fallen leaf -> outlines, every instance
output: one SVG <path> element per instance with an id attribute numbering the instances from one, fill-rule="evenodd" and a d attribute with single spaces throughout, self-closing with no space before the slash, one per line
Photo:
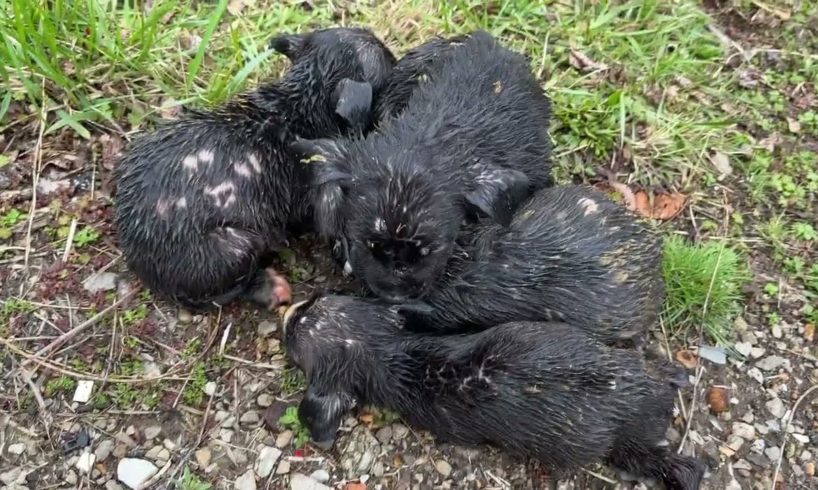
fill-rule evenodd
<path id="1" fill-rule="evenodd" d="M 103 134 L 99 140 L 102 146 L 102 150 L 101 159 L 103 167 L 108 170 L 112 170 L 120 157 L 124 144 L 122 139 L 116 135 Z"/>
<path id="2" fill-rule="evenodd" d="M 789 131 L 793 133 L 799 133 L 801 129 L 801 127 L 800 122 L 794 119 L 787 117 L 788 127 Z"/>
<path id="3" fill-rule="evenodd" d="M 358 482 L 353 482 L 355 483 L 348 483 L 344 486 L 345 490 L 366 490 L 366 484 Z"/>
<path id="4" fill-rule="evenodd" d="M 805 340 L 809 342 L 813 342 L 815 337 L 815 325 L 811 323 L 805 325 L 805 327 L 803 336 Z"/>
<path id="5" fill-rule="evenodd" d="M 231 0 L 228 5 L 227 9 L 231 15 L 238 16 L 241 12 L 246 6 L 252 6 L 255 4 L 255 0 Z"/>
<path id="6" fill-rule="evenodd" d="M 635 193 L 635 210 L 640 216 L 661 220 L 669 220 L 677 216 L 684 208 L 687 200 L 686 196 L 677 192 L 669 193 L 663 193 L 655 195 L 652 202 L 648 193 L 644 189 Z"/>
<path id="7" fill-rule="evenodd" d="M 359 421 L 368 425 L 369 425 L 373 424 L 374 420 L 374 414 L 370 413 L 364 413 L 358 416 Z"/>
<path id="8" fill-rule="evenodd" d="M 729 402 L 727 390 L 722 387 L 716 387 L 714 386 L 709 389 L 707 396 L 707 400 L 711 410 L 716 413 L 721 413 L 729 410 Z"/>
<path id="9" fill-rule="evenodd" d="M 719 172 L 723 176 L 728 176 L 732 174 L 732 167 L 729 160 L 729 157 L 725 154 L 719 151 L 715 151 L 709 156 L 710 160 L 713 165 Z"/>
<path id="10" fill-rule="evenodd" d="M 688 350 L 681 350 L 676 353 L 676 360 L 680 363 L 687 369 L 691 369 L 695 368 L 698 364 L 698 357 L 692 352 Z"/>
<path id="11" fill-rule="evenodd" d="M 583 72 L 590 72 L 598 70 L 606 70 L 609 68 L 606 64 L 597 62 L 592 59 L 580 51 L 572 49 L 569 58 L 569 63 L 574 67 Z"/>

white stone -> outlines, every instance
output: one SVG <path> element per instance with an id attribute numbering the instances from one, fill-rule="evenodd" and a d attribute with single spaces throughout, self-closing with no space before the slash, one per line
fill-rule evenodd
<path id="1" fill-rule="evenodd" d="M 771 355 L 760 360 L 756 362 L 756 366 L 762 370 L 767 371 L 772 371 L 777 369 L 785 365 L 788 365 L 789 361 L 785 358 L 775 355 Z"/>
<path id="2" fill-rule="evenodd" d="M 22 455 L 26 451 L 26 447 L 24 443 L 16 443 L 8 446 L 7 450 L 9 454 L 20 456 L 18 455 Z"/>
<path id="3" fill-rule="evenodd" d="M 776 446 L 771 446 L 764 450 L 764 454 L 774 463 L 777 462 L 778 458 L 779 458 L 781 453 L 779 448 Z"/>
<path id="4" fill-rule="evenodd" d="M 145 427 L 143 434 L 146 440 L 151 440 L 156 438 L 161 433 L 162 429 L 160 426 L 151 426 L 146 428 Z"/>
<path id="5" fill-rule="evenodd" d="M 290 478 L 290 490 L 332 490 L 327 486 L 322 484 L 312 479 L 305 475 L 299 473 L 295 473 Z"/>
<path id="6" fill-rule="evenodd" d="M 748 342 L 737 342 L 734 346 L 735 350 L 740 354 L 745 357 L 749 357 L 752 351 L 752 345 Z"/>
<path id="7" fill-rule="evenodd" d="M 754 427 L 748 424 L 741 422 L 735 422 L 732 427 L 732 433 L 735 435 L 747 440 L 751 440 L 755 438 L 755 431 Z"/>
<path id="8" fill-rule="evenodd" d="M 93 390 L 94 382 L 90 380 L 80 380 L 77 384 L 73 397 L 73 401 L 79 403 L 86 403 L 90 400 Z"/>
<path id="9" fill-rule="evenodd" d="M 757 367 L 753 367 L 747 370 L 748 377 L 749 376 L 755 380 L 760 384 L 763 384 L 764 380 L 764 377 L 760 369 L 756 368 Z"/>
<path id="10" fill-rule="evenodd" d="M 775 398 L 765 403 L 765 406 L 770 413 L 775 417 L 780 419 L 786 414 L 787 410 L 780 398 Z"/>
<path id="11" fill-rule="evenodd" d="M 272 472 L 276 464 L 282 453 L 279 449 L 268 446 L 263 446 L 258 455 L 254 468 L 255 471 L 258 476 L 263 479 L 268 477 Z"/>
<path id="12" fill-rule="evenodd" d="M 326 483 L 329 481 L 330 477 L 329 473 L 323 469 L 319 469 L 310 474 L 310 478 L 321 483 Z"/>
<path id="13" fill-rule="evenodd" d="M 158 472 L 158 468 L 150 462 L 142 459 L 132 458 L 124 458 L 118 463 L 117 470 L 117 479 L 131 489 L 135 490 L 141 485 L 152 477 Z"/>
<path id="14" fill-rule="evenodd" d="M 263 393 L 258 396 L 257 400 L 257 404 L 262 408 L 267 408 L 271 406 L 273 404 L 274 398 L 270 395 L 266 393 Z"/>
<path id="15" fill-rule="evenodd" d="M 90 452 L 83 452 L 80 456 L 76 464 L 76 467 L 81 474 L 89 474 L 93 468 L 96 458 L 95 454 Z"/>
<path id="16" fill-rule="evenodd" d="M 257 489 L 255 477 L 253 470 L 248 470 L 243 474 L 235 481 L 234 488 L 237 490 L 255 490 Z"/>
<path id="17" fill-rule="evenodd" d="M 277 330 L 277 326 L 274 322 L 265 320 L 259 323 L 257 327 L 257 334 L 261 337 L 267 337 Z"/>
<path id="18" fill-rule="evenodd" d="M 275 444 L 277 448 L 283 448 L 289 445 L 292 440 L 294 435 L 293 431 L 289 430 L 285 430 L 278 434 Z"/>
<path id="19" fill-rule="evenodd" d="M 208 381 L 205 385 L 203 389 L 204 393 L 209 396 L 214 396 L 216 392 L 217 386 L 216 382 L 212 381 Z"/>
<path id="20" fill-rule="evenodd" d="M 447 477 L 451 474 L 452 468 L 450 464 L 444 460 L 440 459 L 435 462 L 435 468 L 442 476 Z"/>
<path id="21" fill-rule="evenodd" d="M 113 450 L 115 445 L 113 440 L 105 439 L 100 442 L 97 447 L 95 451 L 96 456 L 98 461 L 103 461 L 107 459 L 110 455 Z"/>
<path id="22" fill-rule="evenodd" d="M 726 363 L 726 354 L 724 350 L 720 348 L 716 347 L 706 346 L 702 346 L 698 351 L 698 357 L 706 359 L 716 364 L 722 365 Z"/>
<path id="23" fill-rule="evenodd" d="M 102 291 L 109 291 L 116 288 L 119 276 L 117 273 L 109 272 L 103 272 L 92 275 L 83 282 L 83 287 L 89 292 L 93 294 Z"/>

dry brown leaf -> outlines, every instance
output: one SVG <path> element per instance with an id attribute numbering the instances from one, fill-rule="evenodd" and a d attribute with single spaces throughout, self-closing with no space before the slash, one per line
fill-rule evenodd
<path id="1" fill-rule="evenodd" d="M 366 484 L 358 482 L 354 482 L 352 483 L 347 483 L 344 488 L 346 490 L 366 490 Z"/>
<path id="2" fill-rule="evenodd" d="M 103 167 L 107 170 L 112 170 L 120 157 L 124 144 L 122 139 L 116 135 L 103 134 L 99 140 L 102 147 L 101 162 Z"/>
<path id="3" fill-rule="evenodd" d="M 677 216 L 683 210 L 687 200 L 686 196 L 678 192 L 657 194 L 652 200 L 646 191 L 640 190 L 635 193 L 635 210 L 640 216 L 661 220 L 669 220 Z"/>
<path id="4" fill-rule="evenodd" d="M 583 72 L 590 72 L 598 70 L 604 70 L 609 69 L 607 65 L 603 63 L 597 62 L 578 50 L 572 49 L 569 56 L 569 63 L 574 67 Z"/>
<path id="5" fill-rule="evenodd" d="M 676 353 L 676 360 L 680 363 L 687 369 L 694 369 L 698 364 L 698 356 L 692 352 L 688 350 L 681 350 Z"/>
<path id="6" fill-rule="evenodd" d="M 358 417 L 359 421 L 368 425 L 369 425 L 373 424 L 374 420 L 374 414 L 370 413 L 363 413 Z"/>
<path id="7" fill-rule="evenodd" d="M 805 340 L 809 342 L 813 342 L 815 338 L 815 325 L 811 323 L 805 325 L 805 327 L 803 336 Z"/>
<path id="8" fill-rule="evenodd" d="M 722 387 L 716 387 L 714 386 L 709 389 L 707 396 L 707 400 L 711 410 L 715 413 L 721 413 L 729 410 L 729 404 L 728 393 L 726 389 Z"/>

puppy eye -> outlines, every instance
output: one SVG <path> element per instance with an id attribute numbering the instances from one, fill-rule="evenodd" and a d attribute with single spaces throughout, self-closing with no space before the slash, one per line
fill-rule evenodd
<path id="1" fill-rule="evenodd" d="M 426 256 L 429 255 L 430 251 L 429 247 L 423 247 L 419 250 L 419 254 L 422 256 Z"/>
<path id="2" fill-rule="evenodd" d="M 367 241 L 366 244 L 369 249 L 374 249 L 375 247 L 375 245 L 373 241 Z"/>

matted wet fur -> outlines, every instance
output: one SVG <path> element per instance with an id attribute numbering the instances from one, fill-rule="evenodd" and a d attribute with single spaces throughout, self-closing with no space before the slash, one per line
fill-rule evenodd
<path id="1" fill-rule="evenodd" d="M 297 137 L 312 138 L 361 133 L 373 127 L 372 103 L 386 80 L 395 58 L 368 29 L 332 28 L 301 34 L 275 36 L 270 46 L 290 59 L 293 64 L 281 80 L 264 85 L 212 110 L 191 111 L 134 141 L 115 171 L 117 188 L 115 218 L 120 244 L 130 269 L 154 292 L 194 309 L 204 309 L 242 298 L 270 307 L 289 300 L 289 284 L 267 265 L 272 252 L 284 243 L 287 225 L 301 225 L 311 220 L 309 191 L 310 167 L 300 164 L 287 147 Z"/>
<path id="2" fill-rule="evenodd" d="M 459 239 L 459 247 L 443 275 L 423 301 L 407 304 L 404 312 L 412 317 L 414 327 L 450 333 L 478 330 L 513 321 L 566 321 L 609 345 L 642 346 L 649 328 L 656 324 L 664 296 L 664 283 L 662 275 L 662 238 L 651 226 L 599 191 L 586 186 L 559 186 L 540 190 L 519 207 L 509 227 L 488 223 L 477 224 Z"/>
<path id="3" fill-rule="evenodd" d="M 344 242 L 352 272 L 363 280 L 372 291 L 391 302 L 422 295 L 442 273 L 465 218 L 487 215 L 500 224 L 507 224 L 517 205 L 535 190 L 550 185 L 550 139 L 548 132 L 551 105 L 523 56 L 506 49 L 486 32 L 478 31 L 458 41 L 423 71 L 427 81 L 417 83 L 400 115 L 362 139 L 301 141 L 292 146 L 308 156 L 319 156 L 321 161 L 315 163 L 317 192 L 316 219 L 321 234 Z"/>
<path id="4" fill-rule="evenodd" d="M 601 460 L 638 476 L 660 479 L 669 489 L 696 490 L 705 470 L 702 462 L 677 454 L 662 443 L 680 381 L 686 381 L 680 368 L 663 363 L 657 378 L 647 373 L 637 353 L 608 347 L 587 336 L 582 330 L 564 323 L 508 323 L 470 335 L 427 336 L 405 329 L 398 307 L 345 296 L 322 296 L 294 306 L 284 316 L 285 347 L 290 360 L 306 373 L 308 388 L 298 413 L 314 440 L 325 447 L 331 445 L 344 414 L 353 406 L 371 404 L 399 412 L 411 426 L 429 431 L 446 442 L 469 445 L 491 444 L 515 455 L 537 459 L 555 476 Z"/>

